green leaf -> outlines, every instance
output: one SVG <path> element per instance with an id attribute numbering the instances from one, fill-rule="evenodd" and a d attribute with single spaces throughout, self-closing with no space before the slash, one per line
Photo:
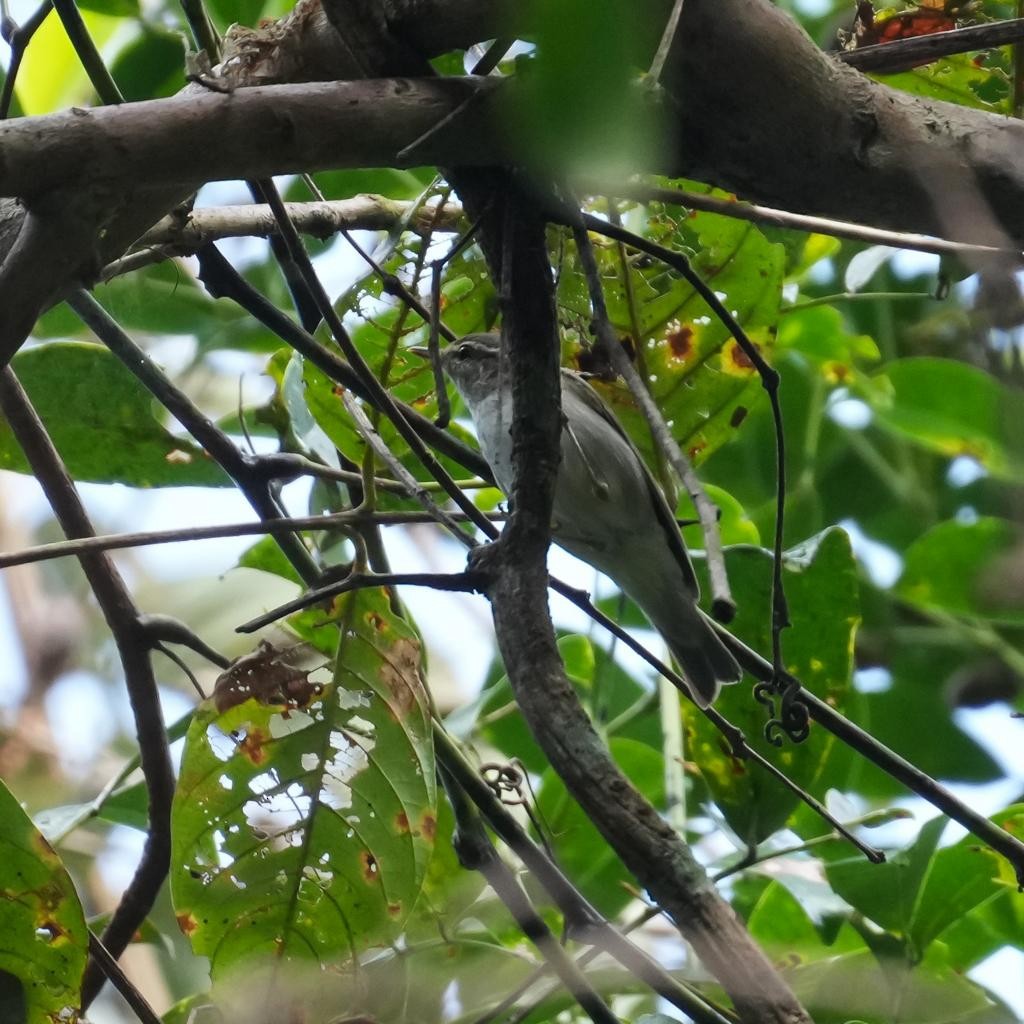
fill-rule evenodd
<path id="1" fill-rule="evenodd" d="M 138 487 L 179 486 L 231 486 L 228 477 L 198 446 L 186 439 L 173 436 L 155 417 L 151 397 L 123 365 L 102 346 L 82 343 L 51 343 L 19 352 L 11 363 L 74 479 L 95 482 L 116 482 Z M 6 421 L 0 419 L 0 468 L 26 473 L 29 467 Z"/>
<path id="2" fill-rule="evenodd" d="M 846 854 L 826 865 L 827 877 L 835 892 L 876 924 L 898 935 L 909 935 L 915 915 L 922 886 L 930 869 L 932 859 L 948 819 L 939 816 L 926 823 L 913 843 L 905 849 L 889 855 L 885 864 L 872 864 L 858 854 Z"/>
<path id="3" fill-rule="evenodd" d="M 624 289 L 619 251 L 616 245 L 595 243 L 595 252 L 605 287 L 609 316 L 616 331 L 640 345 L 650 390 L 679 444 L 698 464 L 734 435 L 762 391 L 755 371 L 724 325 L 687 281 L 655 260 L 630 268 L 631 290 Z M 652 203 L 646 234 L 672 249 L 693 252 L 692 267 L 719 296 L 762 353 L 770 359 L 779 312 L 785 257 L 782 245 L 769 243 L 754 225 L 724 216 L 696 211 L 682 217 L 668 214 L 662 207 Z M 649 459 L 653 449 L 649 431 L 625 385 L 594 382 L 594 386 L 614 410 L 643 454 Z M 578 322 L 582 336 L 590 315 L 585 283 L 573 250 L 568 250 L 560 268 L 559 301 Z M 714 191 L 703 185 L 686 183 L 688 187 L 701 192 Z"/>
<path id="4" fill-rule="evenodd" d="M 603 721 L 611 721 L 649 692 L 616 663 L 606 651 L 586 637 L 571 634 L 558 636 L 558 648 L 568 674 L 581 698 L 591 709 L 594 716 Z M 495 664 L 490 677 L 494 681 L 485 688 L 476 706 L 460 710 L 457 714 L 458 727 L 465 731 L 467 718 L 480 719 L 479 734 L 486 742 L 510 758 L 518 758 L 530 772 L 541 774 L 548 768 L 548 759 L 538 746 L 515 704 L 510 684 L 500 664 Z M 620 735 L 658 747 L 661 741 L 660 727 L 655 714 L 634 719 Z"/>
<path id="5" fill-rule="evenodd" d="M 250 699 L 219 714 L 211 702 L 197 712 L 187 739 L 174 806 L 172 895 L 179 921 L 197 953 L 209 956 L 214 977 L 234 971 L 255 957 L 322 964 L 394 939 L 418 900 L 432 853 L 437 821 L 435 779 L 429 715 L 420 677 L 420 645 L 410 627 L 392 614 L 385 590 L 369 589 L 337 598 L 333 616 L 342 632 L 333 679 L 300 708 Z"/>
<path id="6" fill-rule="evenodd" d="M 792 894 L 780 882 L 772 882 L 762 893 L 747 921 L 747 927 L 752 937 L 762 945 L 770 955 L 785 955 L 789 963 L 818 959 L 829 953 L 807 912 Z"/>
<path id="7" fill-rule="evenodd" d="M 954 54 L 902 73 L 878 76 L 886 85 L 913 94 L 950 102 L 962 106 L 1007 113 L 1006 100 L 1009 94 L 1008 76 L 999 67 L 990 67 L 966 54 Z"/>
<path id="8" fill-rule="evenodd" d="M 872 406 L 881 424 L 918 444 L 949 457 L 965 455 L 976 459 L 987 471 L 1003 480 L 1019 482 L 1024 479 L 1024 458 L 1019 441 L 1024 434 L 1024 402 L 1019 391 L 1004 385 L 985 372 L 962 362 L 935 358 L 917 357 L 893 361 L 886 366 L 883 374 L 862 390 L 863 396 Z"/>
<path id="9" fill-rule="evenodd" d="M 857 951 L 833 958 L 816 961 L 789 973 L 787 978 L 798 998 L 818 1024 L 954 1024 L 983 1023 L 992 1005 L 983 990 L 958 974 L 946 964 L 928 962 L 911 969 L 899 962 L 880 964 L 869 951 Z"/>
<path id="10" fill-rule="evenodd" d="M 118 17 L 138 17 L 140 13 L 138 0 L 80 0 L 78 5 L 81 9 Z"/>
<path id="11" fill-rule="evenodd" d="M 547 828 L 557 861 L 588 900 L 607 916 L 613 917 L 635 897 L 625 885 L 633 880 L 617 856 L 566 789 L 564 782 L 549 768 L 544 774 L 537 797 L 538 811 Z M 660 753 L 647 745 L 629 739 L 613 738 L 609 741 L 609 750 L 620 769 L 656 807 L 664 801 L 664 760 Z"/>
<path id="12" fill-rule="evenodd" d="M 24 115 L 46 114 L 79 103 L 95 102 L 95 93 L 59 18 L 52 14 L 44 20 L 32 39 L 32 45 L 27 47 L 17 79 L 16 88 Z M 124 24 L 120 18 L 88 10 L 82 12 L 86 28 L 94 43 L 101 49 Z"/>
<path id="13" fill-rule="evenodd" d="M 239 567 L 248 567 L 276 575 L 295 583 L 301 587 L 305 586 L 304 582 L 275 539 L 270 536 L 265 536 L 247 549 L 240 557 L 237 563 Z"/>
<path id="14" fill-rule="evenodd" d="M 171 96 L 184 86 L 185 41 L 182 34 L 148 24 L 142 24 L 139 36 L 121 51 L 111 68 L 111 72 L 126 100 L 130 101 Z M 131 7 L 136 5 L 136 0 L 101 0 Z"/>
<path id="15" fill-rule="evenodd" d="M 859 693 L 856 721 L 879 742 L 897 751 L 923 772 L 942 780 L 980 784 L 1002 778 L 1004 773 L 999 765 L 980 743 L 960 729 L 951 711 L 945 685 L 949 677 L 963 662 L 963 653 L 943 644 L 918 642 L 884 634 L 879 638 L 885 655 L 885 667 L 892 675 L 892 683 L 884 692 Z M 838 784 L 850 790 L 876 798 L 895 799 L 905 795 L 904 786 L 878 768 L 855 755 L 855 773 Z"/>
<path id="16" fill-rule="evenodd" d="M 858 364 L 863 361 L 876 361 L 880 355 L 877 345 L 868 335 L 850 333 L 840 312 L 834 306 L 823 305 L 790 311 L 784 309 L 780 321 L 777 342 L 779 349 L 788 349 L 798 352 L 812 362 L 832 385 L 848 384 L 859 376 Z"/>
<path id="17" fill-rule="evenodd" d="M 88 935 L 82 907 L 73 884 L 57 853 L 39 832 L 13 795 L 0 783 L 0 967 L 0 1008 L 24 1007 L 25 1023 L 76 1019 L 88 949 Z M 19 1018 L 3 1016 L 13 1024 Z"/>
<path id="18" fill-rule="evenodd" d="M 917 950 L 924 950 L 950 927 L 984 903 L 1005 894 L 1015 908 L 1018 916 L 1024 911 L 1024 897 L 1015 891 L 1016 885 L 1009 864 L 997 853 L 981 844 L 972 836 L 967 836 L 954 845 L 938 851 L 932 859 L 908 930 L 909 937 Z M 1024 805 L 1010 808 L 993 817 L 992 821 L 1020 839 L 1024 834 Z"/>
<path id="19" fill-rule="evenodd" d="M 620 174 L 657 161 L 657 142 L 668 137 L 656 122 L 655 108 L 636 85 L 631 56 L 641 30 L 641 19 L 623 19 L 613 5 L 589 3 L 585 0 L 565 0 L 557 5 L 533 0 L 529 17 L 537 43 L 536 56 L 520 60 L 518 78 L 522 86 L 519 101 L 511 112 L 517 136 L 525 141 L 529 157 L 545 169 L 563 173 Z"/>
<path id="20" fill-rule="evenodd" d="M 846 533 L 833 528 L 786 554 L 783 576 L 792 625 L 782 636 L 785 665 L 810 691 L 841 713 L 849 700 L 853 636 L 859 620 L 857 571 Z M 758 843 L 784 825 L 799 799 L 757 765 L 732 758 L 722 734 L 690 704 L 684 705 L 688 756 L 698 764 L 714 800 L 737 835 L 746 843 Z M 763 735 L 767 712 L 750 693 L 749 680 L 723 690 L 715 707 L 744 733 L 749 744 L 799 785 L 813 793 L 835 739 L 823 729 L 811 727 L 809 738 L 799 745 L 785 742 L 780 749 L 768 744 Z M 729 629 L 756 651 L 770 651 L 768 611 L 772 569 L 770 553 L 756 548 L 728 548 L 725 564 L 739 611 Z"/>
<path id="21" fill-rule="evenodd" d="M 896 595 L 908 603 L 953 614 L 1014 623 L 1024 622 L 1024 610 L 1016 594 L 1015 578 L 1020 578 L 1016 567 L 1022 538 L 1020 532 L 1008 520 L 985 518 L 972 523 L 949 521 L 937 525 L 912 544 L 906 553 L 903 572 L 894 589 Z"/>

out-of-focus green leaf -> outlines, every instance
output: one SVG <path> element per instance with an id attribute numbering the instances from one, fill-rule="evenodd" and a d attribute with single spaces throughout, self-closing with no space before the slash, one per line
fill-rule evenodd
<path id="1" fill-rule="evenodd" d="M 140 35 L 120 52 L 111 69 L 112 74 L 126 100 L 132 101 L 171 96 L 185 85 L 184 60 L 184 39 L 181 34 L 144 23 Z M 108 0 L 119 4 L 134 5 L 136 0 Z"/>
<path id="2" fill-rule="evenodd" d="M 859 951 L 813 962 L 789 972 L 786 976 L 795 993 L 817 1024 L 983 1024 L 992 1005 L 983 990 L 958 974 L 946 964 L 927 962 L 912 968 L 898 962 L 880 964 L 871 952 Z"/>
<path id="3" fill-rule="evenodd" d="M 419 897 L 432 853 L 437 822 L 434 768 L 428 709 L 419 675 L 420 645 L 410 627 L 392 614 L 384 590 L 369 589 L 337 598 L 332 615 L 342 635 L 333 679 L 300 708 L 254 697 L 219 714 L 212 701 L 198 711 L 188 735 L 174 807 L 172 894 L 179 922 L 197 953 L 211 957 L 213 974 L 222 977 L 259 958 L 321 965 L 388 941 L 398 934 Z"/>
<path id="4" fill-rule="evenodd" d="M 607 652 L 586 637 L 575 635 L 566 635 L 558 637 L 558 647 L 568 675 L 581 698 L 601 721 L 610 722 L 644 696 L 645 689 L 614 661 Z M 477 721 L 480 734 L 488 743 L 507 756 L 518 758 L 529 771 L 540 774 L 548 768 L 548 760 L 538 746 L 516 707 L 508 679 L 496 664 L 492 674 L 492 682 L 485 689 L 475 706 L 456 712 L 460 731 L 465 731 L 470 715 Z M 660 743 L 660 728 L 654 716 L 639 716 L 626 725 L 618 735 L 656 746 Z"/>
<path id="5" fill-rule="evenodd" d="M 47 114 L 74 104 L 95 102 L 95 93 L 59 18 L 52 12 L 45 20 L 32 38 L 32 45 L 27 47 L 17 78 L 16 90 L 24 115 Z M 123 25 L 121 18 L 94 11 L 83 11 L 83 19 L 91 39 L 101 49 Z"/>
<path id="6" fill-rule="evenodd" d="M 151 396 L 123 365 L 102 346 L 83 343 L 50 343 L 20 352 L 11 363 L 73 477 L 77 480 L 120 483 L 138 487 L 183 486 L 231 486 L 228 476 L 197 446 L 189 439 L 174 437 L 155 417 Z M 28 473 L 28 465 L 6 421 L 0 420 L 0 468 Z"/>
<path id="7" fill-rule="evenodd" d="M 782 636 L 785 665 L 811 692 L 842 713 L 850 690 L 853 636 L 859 620 L 857 573 L 847 534 L 833 528 L 786 555 L 784 582 L 792 625 Z M 780 828 L 797 805 L 797 796 L 755 764 L 732 757 L 722 734 L 688 703 L 684 707 L 687 755 L 698 764 L 714 801 L 742 841 L 757 844 Z M 829 733 L 812 725 L 808 739 L 798 745 L 786 742 L 779 748 L 769 745 L 763 735 L 767 712 L 752 696 L 749 679 L 724 689 L 715 707 L 745 734 L 748 743 L 776 765 L 794 782 L 820 797 L 816 783 L 835 740 Z M 771 560 L 769 552 L 753 548 L 731 548 L 726 551 L 726 566 L 739 611 L 729 629 L 756 651 L 770 652 L 769 611 Z M 703 562 L 696 563 L 703 573 Z"/>
<path id="8" fill-rule="evenodd" d="M 236 23 L 246 26 L 255 27 L 262 16 L 273 16 L 272 12 L 268 10 L 268 0 L 209 0 L 208 7 L 220 31 L 224 32 L 232 25 Z"/>
<path id="9" fill-rule="evenodd" d="M 879 350 L 874 340 L 865 335 L 850 333 L 837 309 L 826 304 L 787 312 L 780 319 L 777 343 L 779 348 L 798 352 L 816 366 L 831 385 L 849 384 L 858 374 L 858 363 L 876 361 L 879 357 Z"/>
<path id="10" fill-rule="evenodd" d="M 949 521 L 939 524 L 914 543 L 906 552 L 904 570 L 894 589 L 899 598 L 912 604 L 953 614 L 1016 623 L 1024 621 L 1024 606 L 1019 597 L 1020 566 L 1024 537 L 1008 520 L 985 518 L 972 523 Z"/>
<path id="11" fill-rule="evenodd" d="M 541 819 L 550 831 L 549 835 L 557 860 L 583 894 L 605 915 L 612 917 L 635 898 L 625 884 L 632 879 L 617 856 L 567 791 L 562 780 L 549 769 L 543 775 L 537 801 Z M 655 806 L 661 806 L 663 799 L 664 760 L 660 753 L 649 746 L 632 740 L 613 738 L 609 743 L 610 752 L 621 770 Z"/>
<path id="12" fill-rule="evenodd" d="M 957 727 L 946 693 L 946 681 L 963 658 L 946 646 L 914 642 L 893 637 L 887 644 L 889 650 L 885 667 L 892 675 L 891 685 L 882 692 L 863 693 L 858 696 L 859 711 L 854 719 L 881 743 L 895 750 L 921 770 L 938 779 L 976 784 L 994 781 L 1003 775 L 999 765 L 980 743 Z M 894 799 L 906 793 L 903 785 L 855 754 L 854 773 L 844 783 L 851 790 L 877 798 Z M 909 722 L 915 723 L 913 729 L 906 728 Z"/>
<path id="13" fill-rule="evenodd" d="M 416 199 L 423 191 L 425 186 L 424 175 L 411 169 L 383 168 L 362 168 L 322 172 L 314 175 L 317 185 L 328 199 L 348 198 L 360 194 L 373 194 L 385 196 L 392 199 Z"/>
<path id="14" fill-rule="evenodd" d="M 823 943 L 806 911 L 791 893 L 779 882 L 772 882 L 761 895 L 747 921 L 747 926 L 751 936 L 765 948 L 769 955 L 786 957 L 788 964 L 818 959 L 831 952 Z"/>
<path id="15" fill-rule="evenodd" d="M 1020 444 L 1024 431 L 1024 403 L 1019 392 L 1000 383 L 984 371 L 958 361 L 925 357 L 914 357 L 889 362 L 880 376 L 863 389 L 863 394 L 884 426 L 921 445 L 950 457 L 965 455 L 974 458 L 990 473 L 1005 480 L 1021 481 L 1024 477 L 1024 457 Z"/>
<path id="16" fill-rule="evenodd" d="M 613 5 L 589 3 L 585 0 L 567 0 L 555 6 L 542 2 L 530 2 L 530 19 L 537 45 L 535 59 L 520 61 L 519 70 L 522 92 L 514 110 L 509 113 L 532 161 L 551 171 L 607 174 L 635 170 L 657 157 L 657 142 L 666 137 L 657 124 L 654 109 L 637 86 L 630 53 L 643 27 L 640 19 L 623 19 Z"/>
<path id="17" fill-rule="evenodd" d="M 15 797 L 0 783 L 0 895 L 0 974 L 4 975 L 0 988 L 0 1008 L 16 1009 L 23 1006 L 24 1022 L 72 1020 L 80 1005 L 80 990 L 88 952 L 88 935 L 82 907 L 75 888 L 58 855 L 38 831 Z M 15 1024 L 19 1017 L 4 1017 Z"/>

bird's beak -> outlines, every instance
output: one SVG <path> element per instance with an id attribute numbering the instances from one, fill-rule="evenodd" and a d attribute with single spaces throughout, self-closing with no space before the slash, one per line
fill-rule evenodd
<path id="1" fill-rule="evenodd" d="M 427 347 L 419 346 L 411 346 L 405 350 L 421 358 L 430 360 L 430 351 Z"/>

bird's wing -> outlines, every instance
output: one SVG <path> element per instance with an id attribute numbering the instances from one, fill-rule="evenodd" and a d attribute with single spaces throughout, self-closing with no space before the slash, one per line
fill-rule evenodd
<path id="1" fill-rule="evenodd" d="M 593 411 L 601 416 L 617 433 L 631 449 L 639 462 L 659 521 L 665 532 L 670 546 L 683 573 L 684 579 L 695 600 L 699 598 L 699 586 L 691 561 L 680 532 L 678 523 L 668 505 L 662 490 L 650 471 L 644 459 L 622 427 L 612 410 L 596 391 L 578 374 L 563 367 L 563 382 L 572 389 L 573 393 Z"/>

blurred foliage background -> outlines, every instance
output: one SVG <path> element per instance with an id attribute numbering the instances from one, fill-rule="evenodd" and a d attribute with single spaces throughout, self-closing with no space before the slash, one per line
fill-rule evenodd
<path id="1" fill-rule="evenodd" d="M 200 703 L 180 667 L 156 655 L 165 712 L 181 761 L 172 880 L 124 962 L 165 1021 L 212 1020 L 210 977 L 225 1020 L 262 1019 L 271 978 L 278 999 L 299 998 L 312 1021 L 362 1013 L 381 1021 L 583 1020 L 564 990 L 533 979 L 539 957 L 480 877 L 460 870 L 451 847 L 452 814 L 435 786 L 424 679 L 452 731 L 477 762 L 518 758 L 528 778 L 533 820 L 566 872 L 601 912 L 626 927 L 644 916 L 642 894 L 552 773 L 517 714 L 479 598 L 403 591 L 405 618 L 381 591 L 362 591 L 268 633 L 278 644 L 302 638 L 336 661 L 299 710 L 273 702 Z M 1024 708 L 1024 380 L 1019 283 L 1014 270 L 974 274 L 955 260 L 756 224 L 659 200 L 624 200 L 589 192 L 585 207 L 687 255 L 781 374 L 787 453 L 785 581 L 794 625 L 783 637 L 787 665 L 816 694 L 1015 833 L 1024 831 L 1021 712 Z M 764 712 L 744 685 L 725 692 L 718 706 L 768 758 L 890 854 L 885 867 L 869 865 L 784 788 L 728 754 L 719 734 L 689 707 L 681 711 L 682 749 L 671 746 L 650 670 L 567 605 L 554 604 L 565 665 L 619 765 L 657 806 L 685 779 L 686 817 L 672 817 L 818 1021 L 1002 1021 L 1024 1014 L 1024 904 L 1004 863 L 821 729 L 799 747 L 763 742 Z M 58 913 L 63 944 L 39 939 L 41 908 L 23 904 L 0 931 L 2 977 L 46 979 L 40 991 L 0 985 L 0 1005 L 30 1021 L 75 1003 L 86 917 L 102 923 L 129 877 L 145 831 L 145 789 L 131 770 L 136 747 L 116 653 L 75 562 L 67 559 L 5 569 L 0 607 L 0 773 L 8 790 L 0 835 L 34 870 Z M 725 329 L 687 283 L 653 259 L 593 236 L 613 324 L 718 505 L 741 638 L 766 652 L 775 484 L 772 420 L 758 380 Z M 229 480 L 65 306 L 48 311 L 13 364 L 77 482 L 100 532 L 251 519 Z M 369 452 L 333 382 L 231 302 L 209 298 L 187 256 L 148 266 L 95 287 L 96 299 L 244 449 L 296 451 L 329 464 L 391 472 Z M 231 658 L 254 647 L 234 626 L 298 592 L 296 578 L 271 540 L 239 539 L 118 552 L 117 561 L 143 610 L 176 615 Z M 611 174 L 650 143 L 651 129 L 612 102 L 633 76 L 614 28 L 583 3 L 549 17 L 501 70 L 532 75 L 539 105 L 593 88 L 571 123 L 547 124 L 534 141 L 542 159 L 548 131 L 577 132 L 586 169 Z M 433 416 L 437 403 L 429 367 L 406 350 L 426 340 L 424 322 L 394 299 L 343 236 L 308 245 L 362 356 L 396 397 Z M 168 97 L 184 86 L 185 24 L 176 5 L 155 0 L 93 0 L 80 4 L 88 29 L 126 99 Z M 1013 56 L 1007 47 L 884 77 L 890 86 L 1012 115 Z M 58 18 L 49 16 L 33 39 L 18 74 L 13 115 L 37 115 L 95 99 Z M 7 551 L 60 536 L 6 423 L 0 421 L 0 548 Z M 498 307 L 481 252 L 471 244 L 443 271 L 442 318 L 458 334 L 494 327 Z M 328 200 L 373 194 L 430 208 L 449 196 L 434 168 L 344 171 L 314 176 Z M 425 297 L 429 266 L 456 236 L 398 228 L 355 235 L 385 270 Z M 550 229 L 566 366 L 586 365 L 590 312 L 572 236 Z M 463 549 L 431 525 L 385 528 L 383 544 L 396 571 L 460 570 Z M 244 277 L 284 310 L 291 302 L 265 240 L 243 239 L 221 245 Z M 625 1020 L 668 1011 L 634 977 L 600 960 L 591 977 Z M 653 917 L 634 934 L 680 975 L 719 996 L 669 925 Z M 555 552 L 555 571 L 600 595 L 602 608 L 659 648 L 639 613 L 588 569 Z M 781 3 L 825 49 L 853 21 L 850 3 Z M 293 515 L 345 508 L 354 500 L 344 484 L 304 479 L 283 488 Z M 625 388 L 595 383 L 672 494 L 676 491 Z M 218 31 L 288 13 L 279 0 L 209 0 Z M 358 553 L 349 539 L 325 530 L 311 538 L 321 566 L 343 565 Z M 243 183 L 217 183 L 200 191 L 197 207 L 250 202 Z M 89 1013 L 95 1022 L 135 1019 L 108 991 Z M 418 479 L 430 477 L 382 419 L 382 437 Z M 209 694 L 219 670 L 186 652 L 185 660 Z M 480 55 L 456 53 L 434 62 L 443 73 L 460 74 Z M 378 491 L 378 510 L 414 511 L 414 500 Z M 976 17 L 1012 17 L 1017 5 L 984 1 Z M 520 1015 L 487 1015 L 520 985 Z M 529 890 L 556 932 L 561 918 L 532 883 Z M 705 183 L 660 180 L 649 184 L 712 194 Z M 281 179 L 287 199 L 309 200 L 305 183 Z M 474 501 L 493 511 L 502 496 L 475 486 Z M 702 572 L 700 528 L 684 531 Z M 38 828 L 60 855 L 39 858 Z M 457 404 L 453 431 L 472 438 Z"/>

